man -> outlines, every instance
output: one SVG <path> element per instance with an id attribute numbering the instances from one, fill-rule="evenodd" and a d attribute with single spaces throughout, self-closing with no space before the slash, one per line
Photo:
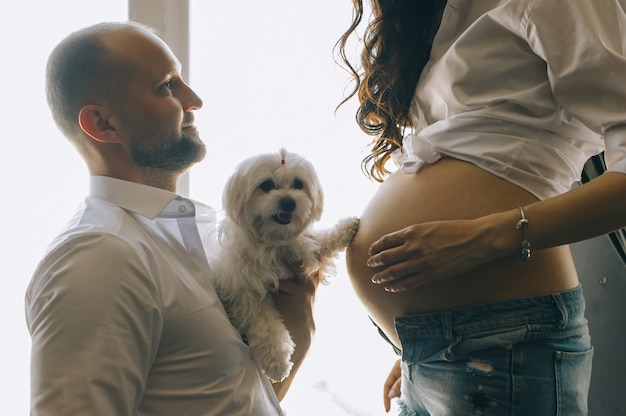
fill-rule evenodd
<path id="1" fill-rule="evenodd" d="M 74 217 L 64 232 L 55 240 L 35 272 L 26 295 L 26 317 L 32 340 L 31 385 L 31 415 L 281 415 L 279 401 L 285 394 L 309 346 L 314 327 L 311 311 L 318 275 L 305 280 L 298 271 L 293 281 L 283 281 L 274 299 L 296 343 L 295 366 L 287 381 L 272 385 L 262 373 L 246 344 L 232 327 L 208 280 L 209 270 L 201 238 L 212 230 L 215 219 L 212 209 L 174 194 L 179 176 L 205 155 L 205 148 L 194 125 L 193 111 L 201 108 L 203 102 L 180 77 L 180 64 L 167 45 L 147 28 L 134 23 L 102 23 L 71 34 L 57 46 L 48 59 L 46 93 L 55 122 L 84 158 L 91 175 L 91 189 L 84 206 Z"/>

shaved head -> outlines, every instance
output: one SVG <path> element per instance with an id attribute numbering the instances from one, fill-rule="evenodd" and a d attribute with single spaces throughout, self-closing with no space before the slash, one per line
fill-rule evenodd
<path id="1" fill-rule="evenodd" d="M 128 31 L 151 31 L 144 26 L 134 23 L 116 23 L 102 23 L 79 30 L 71 34 L 58 44 L 49 57 L 46 72 L 46 96 L 54 121 L 64 135 L 77 144 L 80 130 L 78 123 L 78 115 L 82 106 L 89 104 L 109 105 L 121 101 L 127 81 L 133 72 L 133 66 L 130 61 L 113 52 L 106 41 L 107 37 L 116 33 Z"/>

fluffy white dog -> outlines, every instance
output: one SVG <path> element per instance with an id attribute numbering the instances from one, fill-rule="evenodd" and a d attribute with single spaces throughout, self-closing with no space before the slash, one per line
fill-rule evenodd
<path id="1" fill-rule="evenodd" d="M 260 155 L 242 161 L 228 180 L 223 193 L 224 218 L 219 225 L 217 251 L 210 253 L 215 288 L 232 322 L 252 349 L 266 375 L 273 381 L 281 381 L 288 375 L 293 364 L 290 359 L 295 347 L 269 293 L 277 289 L 280 279 L 293 278 L 293 273 L 285 263 L 302 264 L 307 276 L 319 272 L 322 278 L 334 271 L 333 258 L 350 243 L 358 227 L 358 218 L 346 218 L 330 229 L 313 232 L 310 226 L 321 217 L 323 206 L 323 193 L 313 165 L 303 157 L 281 149 L 278 153 Z"/>

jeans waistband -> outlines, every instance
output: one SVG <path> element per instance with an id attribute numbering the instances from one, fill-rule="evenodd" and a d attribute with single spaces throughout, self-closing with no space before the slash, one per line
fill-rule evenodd
<path id="1" fill-rule="evenodd" d="M 395 321 L 396 328 L 400 336 L 403 331 L 412 331 L 417 330 L 423 336 L 449 335 L 452 328 L 454 332 L 469 332 L 481 330 L 486 328 L 519 324 L 530 322 L 553 322 L 565 325 L 569 318 L 584 314 L 585 305 L 581 285 L 574 289 L 542 296 L 515 299 L 458 308 L 440 312 L 412 315 L 397 317 Z"/>

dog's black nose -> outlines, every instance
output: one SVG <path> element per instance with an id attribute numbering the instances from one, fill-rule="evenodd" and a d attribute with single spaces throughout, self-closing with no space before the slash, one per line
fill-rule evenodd
<path id="1" fill-rule="evenodd" d="M 279 206 L 281 211 L 286 212 L 290 212 L 294 211 L 296 207 L 296 203 L 294 199 L 290 198 L 284 198 L 280 200 Z"/>

